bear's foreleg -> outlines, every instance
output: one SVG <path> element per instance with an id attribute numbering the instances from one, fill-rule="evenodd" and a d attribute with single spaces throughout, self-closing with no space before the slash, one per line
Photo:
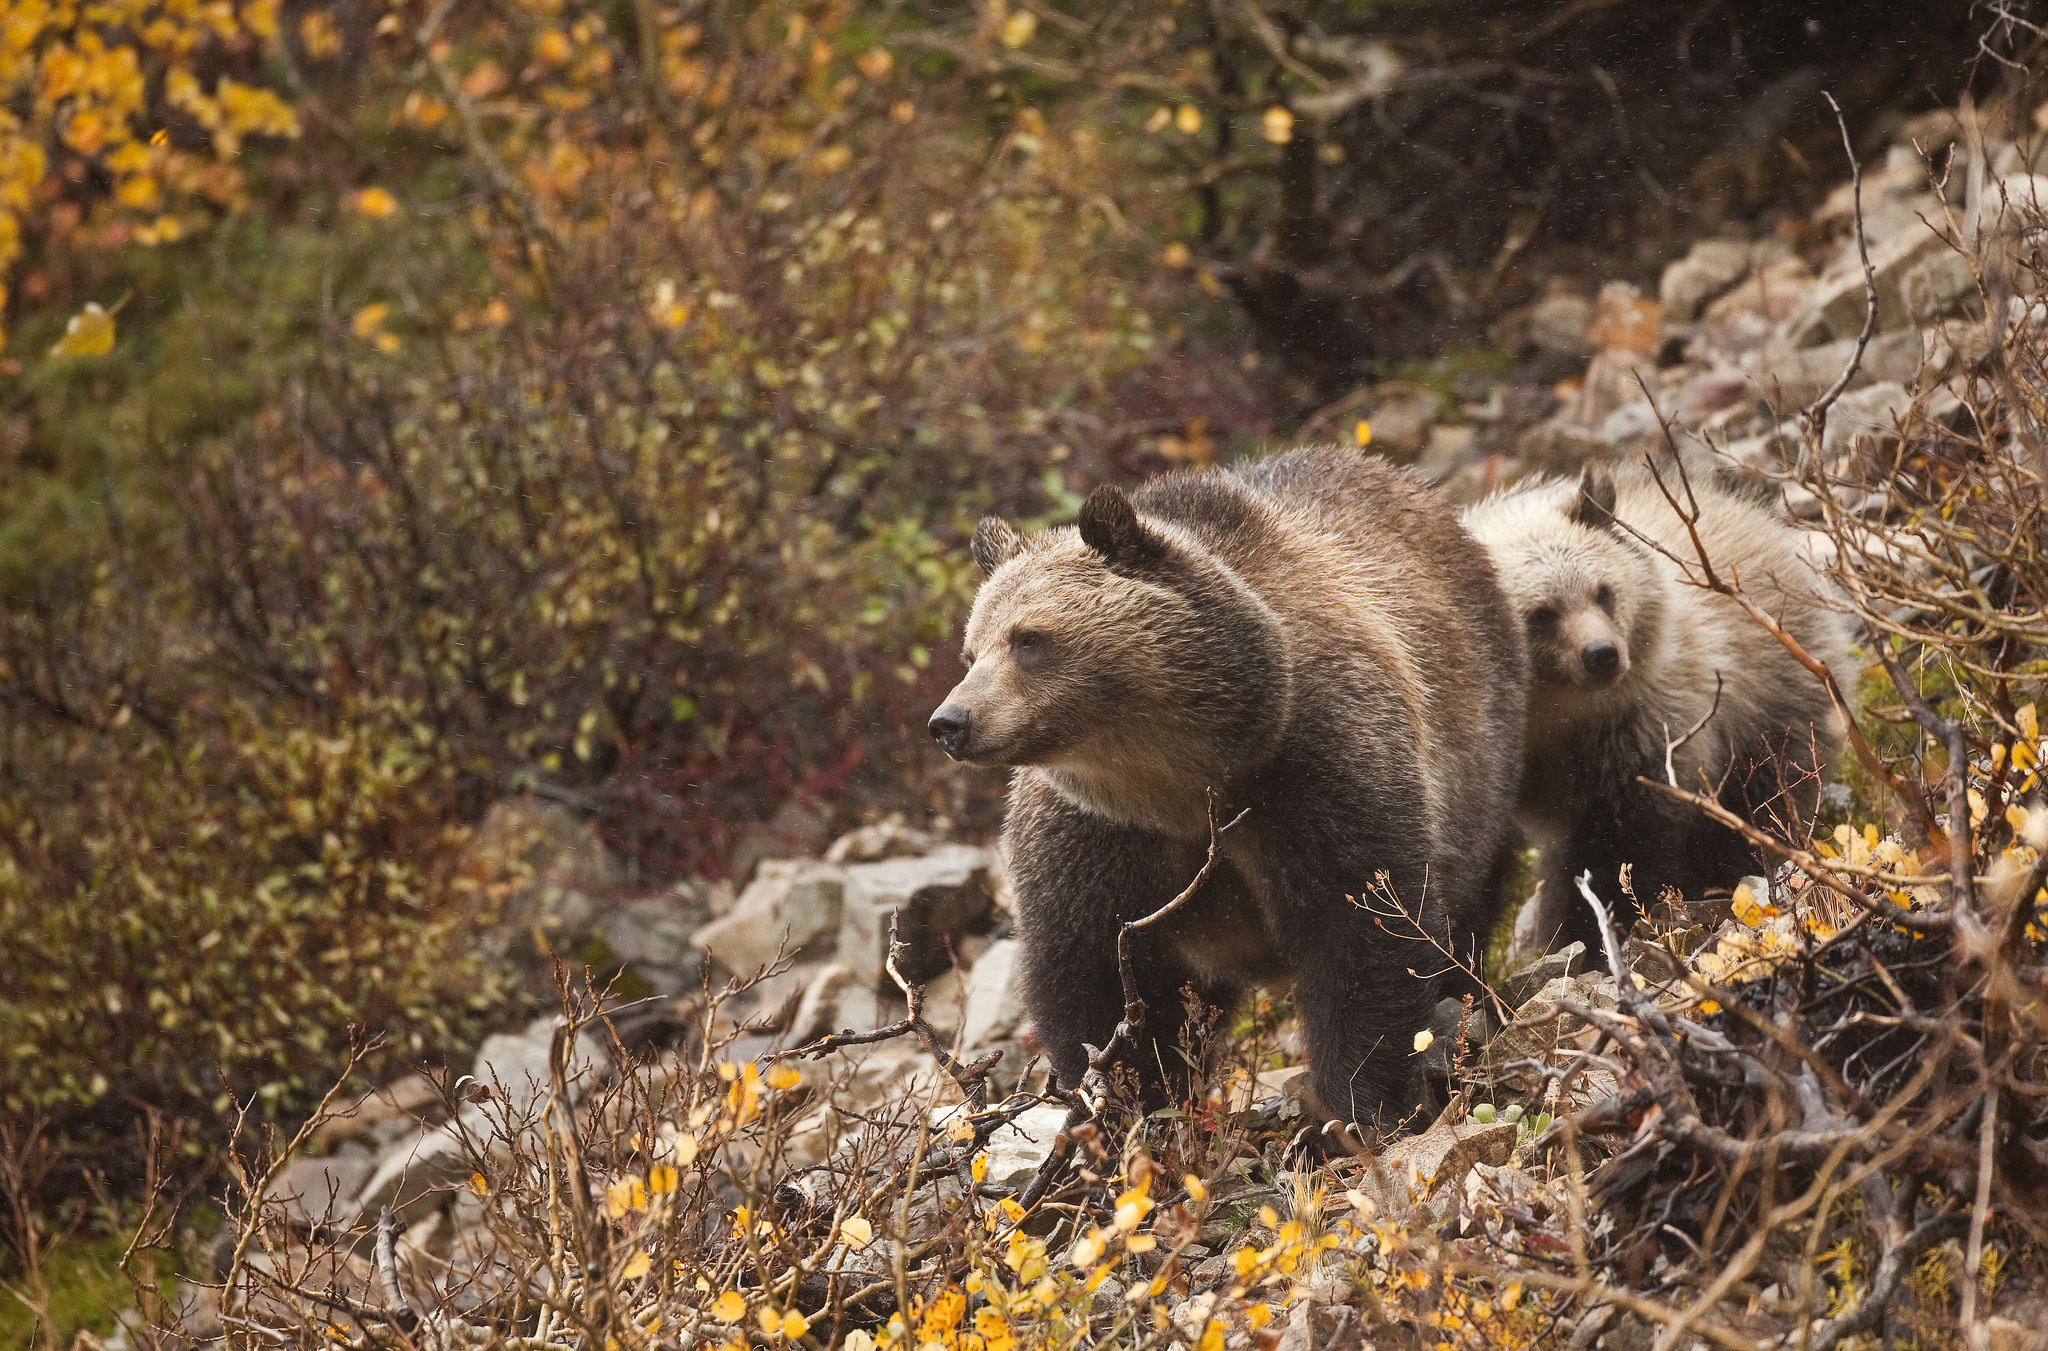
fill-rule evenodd
<path id="1" fill-rule="evenodd" d="M 1063 1087 L 1074 1088 L 1088 1068 L 1087 1046 L 1105 1047 L 1126 1012 L 1117 954 L 1117 939 L 1124 923 L 1146 917 L 1173 900 L 1200 868 L 1202 850 L 1088 814 L 1043 786 L 1019 783 L 1005 837 L 1024 959 L 1024 988 L 1034 1028 Z M 1177 1101 L 1189 1091 L 1189 1068 L 1179 1049 L 1187 1023 L 1182 988 L 1196 979 L 1161 933 L 1134 933 L 1131 956 L 1137 991 L 1147 1008 L 1136 1042 L 1122 1062 L 1137 1074 L 1148 1107 Z M 1204 987 L 1197 991 L 1210 1000 L 1226 998 L 1228 992 Z"/>

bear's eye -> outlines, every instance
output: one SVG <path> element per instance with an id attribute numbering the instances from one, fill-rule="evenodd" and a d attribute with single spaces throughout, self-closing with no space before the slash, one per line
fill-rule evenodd
<path id="1" fill-rule="evenodd" d="M 1546 606 L 1532 611 L 1528 617 L 1528 623 L 1531 628 L 1541 631 L 1546 631 L 1554 627 L 1560 618 L 1556 610 Z"/>
<path id="2" fill-rule="evenodd" d="M 1611 614 L 1614 608 L 1614 594 L 1610 586 L 1603 584 L 1597 588 L 1594 596 L 1597 606 Z"/>
<path id="3" fill-rule="evenodd" d="M 1020 654 L 1034 651 L 1040 648 L 1043 642 L 1043 635 L 1037 631 L 1029 630 L 1020 630 L 1011 636 L 1012 649 Z"/>

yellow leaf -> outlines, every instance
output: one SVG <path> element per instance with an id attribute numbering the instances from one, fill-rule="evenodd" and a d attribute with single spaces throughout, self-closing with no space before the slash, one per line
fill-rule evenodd
<path id="1" fill-rule="evenodd" d="M 394 334 L 380 331 L 373 336 L 372 343 L 380 352 L 388 355 L 400 349 L 402 345 L 401 340 Z"/>
<path id="2" fill-rule="evenodd" d="M 1499 1301 L 1502 1310 L 1512 1312 L 1517 1305 L 1522 1293 L 1522 1288 L 1518 1283 L 1508 1287 L 1502 1294 Z"/>
<path id="3" fill-rule="evenodd" d="M 1127 1251 L 1133 1253 L 1142 1253 L 1151 1251 L 1156 1247 L 1157 1241 L 1155 1237 L 1149 1234 L 1132 1236 L 1125 1245 Z"/>
<path id="4" fill-rule="evenodd" d="M 1284 145 L 1290 142 L 1293 136 L 1294 117 L 1287 108 L 1277 105 L 1267 109 L 1261 118 L 1261 130 L 1266 140 L 1277 145 Z"/>
<path id="5" fill-rule="evenodd" d="M 1017 1343 L 1015 1335 L 1003 1315 L 993 1308 L 985 1307 L 976 1312 L 974 1323 L 976 1333 L 980 1336 L 987 1351 L 1013 1351 Z"/>
<path id="6" fill-rule="evenodd" d="M 858 1249 L 866 1246 L 873 1239 L 873 1225 L 862 1216 L 852 1216 L 842 1222 L 839 1227 L 840 1239 L 849 1246 Z"/>
<path id="7" fill-rule="evenodd" d="M 918 1323 L 917 1333 L 920 1343 L 935 1342 L 946 1343 L 952 1336 L 966 1310 L 966 1296 L 958 1287 L 948 1286 L 935 1298 Z"/>
<path id="8" fill-rule="evenodd" d="M 1184 134 L 1193 135 L 1201 129 L 1203 118 L 1200 110 L 1190 104 L 1183 104 L 1177 110 L 1174 116 L 1174 122 L 1177 129 Z"/>
<path id="9" fill-rule="evenodd" d="M 489 1195 L 488 1181 L 481 1172 L 472 1173 L 470 1184 L 474 1193 L 480 1196 Z"/>
<path id="10" fill-rule="evenodd" d="M 1145 124 L 1145 130 L 1149 133 L 1157 133 L 1169 124 L 1173 115 L 1171 110 L 1162 104 L 1155 111 Z"/>
<path id="11" fill-rule="evenodd" d="M 781 1321 L 781 1331 L 783 1336 L 791 1340 L 801 1338 L 808 1330 L 808 1321 L 794 1309 L 784 1315 Z"/>
<path id="12" fill-rule="evenodd" d="M 1035 33 L 1038 22 L 1036 15 L 1026 10 L 1019 10 L 1009 16 L 1003 25 L 1000 35 L 1000 40 L 1004 46 L 1014 49 L 1022 47 L 1031 40 Z"/>
<path id="13" fill-rule="evenodd" d="M 636 1250 L 628 1260 L 621 1274 L 623 1280 L 635 1280 L 645 1275 L 651 1267 L 651 1259 L 648 1253 L 643 1250 Z"/>
<path id="14" fill-rule="evenodd" d="M 1354 429 L 1354 436 L 1358 445 L 1362 447 L 1370 444 L 1372 436 L 1371 426 L 1369 420 L 1361 419 L 1357 423 Z"/>
<path id="15" fill-rule="evenodd" d="M 972 1140 L 976 1132 L 971 1121 L 963 1117 L 956 1120 L 949 1129 L 948 1136 L 951 1141 L 963 1143 Z"/>
<path id="16" fill-rule="evenodd" d="M 2038 741 L 2040 734 L 2037 707 L 2032 701 L 2016 709 L 2016 723 L 2026 741 L 2031 742 Z"/>
<path id="17" fill-rule="evenodd" d="M 756 1311 L 757 1322 L 765 1336 L 773 1337 L 780 1333 L 782 1324 L 781 1316 L 771 1308 L 764 1306 Z"/>
<path id="18" fill-rule="evenodd" d="M 988 1162 L 987 1153 L 977 1153 L 972 1162 L 970 1169 L 972 1180 L 978 1184 L 984 1181 L 986 1177 Z"/>
<path id="19" fill-rule="evenodd" d="M 1177 241 L 1165 246 L 1159 257 L 1160 263 L 1169 268 L 1178 269 L 1185 268 L 1191 260 L 1190 249 L 1183 243 Z"/>
<path id="20" fill-rule="evenodd" d="M 362 339 L 368 339 L 380 329 L 392 306 L 386 302 L 378 302 L 363 307 L 357 311 L 351 322 L 351 328 L 354 335 Z"/>
<path id="21" fill-rule="evenodd" d="M 1023 1207 L 1014 1198 L 1004 1198 L 998 1204 L 997 1209 L 1002 1217 L 1014 1224 L 1022 1221 L 1026 1213 Z"/>
<path id="22" fill-rule="evenodd" d="M 51 348 L 51 355 L 59 357 L 100 356 L 111 350 L 116 334 L 113 315 L 96 303 L 88 303 L 81 312 L 69 318 L 64 336 Z"/>
<path id="23" fill-rule="evenodd" d="M 1259 1265 L 1258 1253 L 1249 1246 L 1238 1250 L 1233 1258 L 1233 1266 L 1239 1278 L 1249 1276 Z"/>
<path id="24" fill-rule="evenodd" d="M 673 1194 L 677 1189 L 679 1179 L 677 1171 L 674 1167 L 664 1164 L 653 1167 L 650 1171 L 647 1185 L 649 1192 L 658 1195 Z"/>
<path id="25" fill-rule="evenodd" d="M 855 64 L 869 80 L 878 82 L 887 76 L 893 66 L 893 56 L 887 49 L 877 46 L 868 50 L 855 58 Z"/>
<path id="26" fill-rule="evenodd" d="M 1183 1186 L 1191 1200 L 1199 1203 L 1207 1199 L 1207 1189 L 1204 1183 L 1192 1173 L 1183 1177 Z"/>
<path id="27" fill-rule="evenodd" d="M 1698 1011 L 1703 1015 L 1710 1016 L 1719 1012 L 1720 1008 L 1718 1002 L 1710 999 L 1702 1002 L 1698 1007 Z"/>
<path id="28" fill-rule="evenodd" d="M 1224 1351 L 1224 1333 L 1221 1324 L 1212 1318 L 1207 1322 L 1196 1351 Z"/>
<path id="29" fill-rule="evenodd" d="M 1250 1306 L 1246 1312 L 1247 1323 L 1255 1330 L 1262 1327 L 1272 1319 L 1273 1311 L 1269 1304 L 1257 1303 Z"/>
<path id="30" fill-rule="evenodd" d="M 1427 1050 L 1434 1040 L 1434 1035 L 1429 1029 L 1425 1028 L 1414 1033 L 1413 1044 L 1414 1053 L 1419 1054 Z"/>
<path id="31" fill-rule="evenodd" d="M 799 1070 L 790 1065 L 778 1065 L 767 1073 L 766 1081 L 771 1089 L 786 1090 L 796 1087 L 801 1083 L 802 1076 Z"/>
<path id="32" fill-rule="evenodd" d="M 735 1323 L 745 1314 L 746 1308 L 744 1298 L 736 1291 L 728 1291 L 721 1294 L 711 1307 L 710 1312 L 712 1317 L 719 1322 Z"/>
<path id="33" fill-rule="evenodd" d="M 380 187 L 369 187 L 353 192 L 350 199 L 352 209 L 359 214 L 372 219 L 386 219 L 397 210 L 398 203 L 392 193 Z"/>

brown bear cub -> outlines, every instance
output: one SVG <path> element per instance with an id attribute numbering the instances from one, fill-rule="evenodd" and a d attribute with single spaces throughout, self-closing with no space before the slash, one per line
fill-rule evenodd
<path id="1" fill-rule="evenodd" d="M 1088 498 L 1076 523 L 1024 538 L 995 517 L 981 521 L 972 548 L 985 577 L 964 635 L 968 673 L 930 720 L 931 733 L 956 760 L 1016 768 L 1004 834 L 1031 1015 L 1063 1083 L 1079 1082 L 1089 1045 L 1105 1045 L 1124 1013 L 1115 949 L 1120 926 L 1163 907 L 1198 874 L 1208 847 L 1207 792 L 1214 790 L 1218 824 L 1245 817 L 1220 837 L 1218 865 L 1188 904 L 1134 942 L 1134 964 L 1147 1011 L 1136 1066 L 1154 1103 L 1186 1092 L 1183 987 L 1224 1008 L 1251 987 L 1292 978 L 1318 1096 L 1341 1119 L 1389 1126 L 1408 1110 L 1414 1034 L 1428 1022 L 1445 960 L 1430 946 L 1390 935 L 1360 903 L 1380 873 L 1437 939 L 1467 955 L 1483 944 L 1496 912 L 1527 691 L 1520 629 L 1483 552 L 1421 485 L 1382 461 L 1330 448 L 1298 450 L 1221 472 L 1166 475 L 1128 495 L 1105 486 Z"/>
<path id="2" fill-rule="evenodd" d="M 1598 952 L 1597 924 L 1574 882 L 1585 871 L 1624 931 L 1636 913 L 1618 884 L 1621 865 L 1632 865 L 1631 890 L 1645 904 L 1671 888 L 1696 901 L 1706 886 L 1730 886 L 1760 865 L 1743 839 L 1690 806 L 1640 785 L 1637 776 L 1666 780 L 1666 745 L 1700 729 L 1670 756 L 1679 785 L 1697 791 L 1710 783 L 1722 802 L 1748 819 L 1788 807 L 1780 794 L 1791 785 L 1806 799 L 1798 812 L 1810 820 L 1820 771 L 1839 747 L 1841 729 L 1823 686 L 1735 601 L 1686 582 L 1679 564 L 1643 542 L 1652 539 L 1698 574 L 1697 552 L 1683 522 L 1648 471 L 1587 467 L 1579 481 L 1549 480 L 1519 486 L 1469 508 L 1465 524 L 1490 553 L 1509 597 L 1525 624 L 1532 678 L 1518 819 L 1541 850 L 1540 891 L 1518 926 L 1517 943 L 1540 950 L 1577 940 Z M 1820 579 L 1793 532 L 1760 505 L 1695 480 L 1699 537 L 1720 577 L 1737 577 L 1745 593 L 1845 682 L 1850 671 L 1850 627 L 1820 599 Z"/>

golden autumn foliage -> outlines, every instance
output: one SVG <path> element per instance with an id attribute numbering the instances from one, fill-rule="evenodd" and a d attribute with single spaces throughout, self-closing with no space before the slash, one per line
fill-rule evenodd
<path id="1" fill-rule="evenodd" d="M 22 254 L 24 231 L 35 229 L 81 234 L 105 247 L 130 239 L 149 245 L 178 241 L 240 202 L 244 177 L 235 161 L 251 137 L 293 138 L 300 133 L 296 113 L 255 68 L 278 51 L 280 1 L 180 0 L 11 0 L 0 20 L 0 307 L 5 307 L 8 275 Z M 73 189 L 90 176 L 104 181 L 94 191 Z"/>

